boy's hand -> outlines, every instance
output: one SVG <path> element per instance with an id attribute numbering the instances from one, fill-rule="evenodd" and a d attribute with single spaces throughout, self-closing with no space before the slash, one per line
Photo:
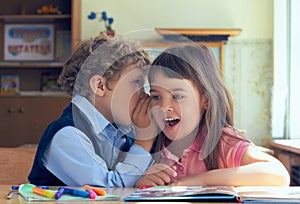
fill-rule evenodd
<path id="1" fill-rule="evenodd" d="M 149 95 L 145 94 L 140 98 L 140 99 L 133 113 L 132 118 L 136 135 L 135 145 L 136 144 L 137 144 L 143 147 L 146 151 L 150 151 L 156 137 L 158 133 L 158 128 L 156 124 L 153 120 L 150 113 L 150 105 L 151 99 Z"/>
<path id="2" fill-rule="evenodd" d="M 140 129 L 144 129 L 149 127 L 151 123 L 150 116 L 150 107 L 151 97 L 148 95 L 147 94 L 143 94 L 140 98 L 136 107 L 134 110 L 132 117 L 132 119 L 134 126 Z"/>
<path id="3" fill-rule="evenodd" d="M 141 176 L 137 182 L 136 181 L 135 187 L 146 186 L 165 185 L 169 184 L 172 180 L 173 178 L 177 176 L 176 170 L 175 167 L 170 167 L 164 164 L 160 163 L 157 163 L 152 166 L 152 168 L 151 166 L 145 174 Z"/>

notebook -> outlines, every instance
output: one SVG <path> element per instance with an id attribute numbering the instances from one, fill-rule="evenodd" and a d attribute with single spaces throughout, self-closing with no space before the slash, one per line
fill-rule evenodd
<path id="1" fill-rule="evenodd" d="M 235 191 L 233 187 L 227 186 L 214 186 L 210 187 L 194 186 L 156 186 L 149 188 L 139 189 L 133 193 L 123 199 L 126 201 L 184 201 L 188 201 L 192 202 L 199 201 L 208 202 L 206 201 L 225 202 L 238 202 L 239 196 Z"/>
<path id="2" fill-rule="evenodd" d="M 265 186 L 246 186 L 242 187 L 224 186 L 154 186 L 154 187 L 142 189 L 139 189 L 131 194 L 124 198 L 125 201 L 140 201 L 138 202 L 147 201 L 178 201 L 201 202 L 230 202 L 245 203 L 249 202 L 258 203 L 300 203 L 300 187 L 287 187 Z"/>
<path id="3" fill-rule="evenodd" d="M 32 192 L 32 188 L 36 186 L 32 184 L 23 184 L 19 186 L 18 192 L 25 200 L 30 201 L 55 201 L 55 199 L 44 197 L 36 194 Z M 62 197 L 59 198 L 59 201 L 78 201 L 95 200 L 99 201 L 100 200 L 118 200 L 122 199 L 120 197 L 115 195 L 107 194 L 104 196 L 98 196 L 94 199 L 79 197 L 66 194 L 63 194 Z M 55 192 L 58 190 L 51 190 L 49 191 Z"/>

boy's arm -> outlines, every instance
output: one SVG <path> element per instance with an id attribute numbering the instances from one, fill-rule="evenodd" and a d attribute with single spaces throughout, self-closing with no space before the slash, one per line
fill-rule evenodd
<path id="1" fill-rule="evenodd" d="M 46 168 L 67 185 L 74 186 L 82 186 L 86 184 L 109 187 L 133 187 L 138 178 L 145 173 L 148 168 L 152 165 L 153 161 L 151 155 L 141 147 L 137 145 L 133 145 L 122 162 L 117 163 L 115 170 L 110 170 L 106 164 L 107 162 L 111 162 L 113 155 L 117 153 L 117 148 L 115 148 L 116 152 L 107 151 L 106 154 L 107 158 L 102 158 L 95 154 L 93 145 L 84 133 L 73 127 L 69 126 L 62 129 L 55 135 L 44 158 L 44 164 Z M 107 140 L 106 142 L 109 150 L 111 145 Z"/>

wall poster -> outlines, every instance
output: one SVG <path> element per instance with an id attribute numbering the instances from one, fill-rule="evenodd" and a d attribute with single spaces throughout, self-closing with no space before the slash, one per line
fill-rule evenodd
<path id="1" fill-rule="evenodd" d="M 54 24 L 5 24 L 4 45 L 4 60 L 9 61 L 50 61 L 54 59 Z"/>

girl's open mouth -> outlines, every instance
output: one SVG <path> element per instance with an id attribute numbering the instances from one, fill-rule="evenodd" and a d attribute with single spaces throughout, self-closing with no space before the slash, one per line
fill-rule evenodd
<path id="1" fill-rule="evenodd" d="M 179 123 L 180 120 L 175 118 L 167 118 L 166 120 L 165 118 L 165 123 L 167 127 L 172 127 Z"/>

